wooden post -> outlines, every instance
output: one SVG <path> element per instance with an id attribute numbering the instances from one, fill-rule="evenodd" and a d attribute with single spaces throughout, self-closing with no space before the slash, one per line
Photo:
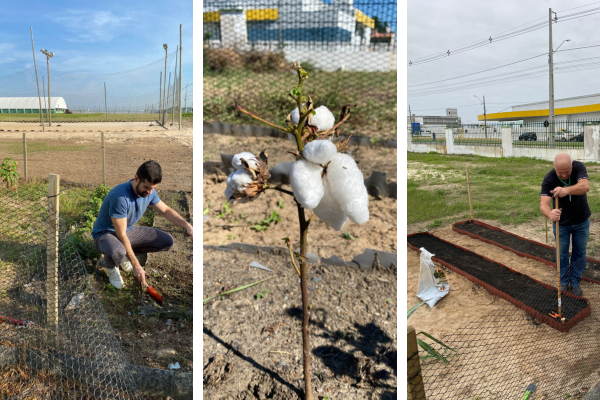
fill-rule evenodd
<path id="1" fill-rule="evenodd" d="M 59 204 L 60 178 L 60 174 L 49 174 L 48 182 L 49 208 L 49 220 L 47 244 L 47 274 L 46 281 L 47 303 L 47 326 L 50 333 L 50 338 L 55 339 L 58 326 L 58 276 L 59 254 L 58 230 L 59 226 Z"/>
<path id="2" fill-rule="evenodd" d="M 470 210 L 470 219 L 472 220 L 474 219 L 473 210 L 472 199 L 470 183 L 469 171 L 469 167 L 467 166 L 466 172 L 467 176 L 468 194 Z"/>
<path id="3" fill-rule="evenodd" d="M 546 244 L 548 244 L 548 218 L 545 218 L 546 224 Z"/>
<path id="4" fill-rule="evenodd" d="M 407 354 L 408 358 L 407 371 L 408 382 L 407 391 L 409 400 L 424 400 L 426 399 L 421 370 L 415 329 L 411 326 L 408 326 L 407 333 Z"/>
<path id="5" fill-rule="evenodd" d="M 105 146 L 104 133 L 102 130 L 101 135 L 101 148 L 102 168 L 102 184 L 105 185 L 106 185 L 105 173 Z"/>
<path id="6" fill-rule="evenodd" d="M 26 132 L 23 132 L 23 156 L 24 162 L 24 178 L 25 184 L 28 180 L 28 176 L 27 159 L 27 153 L 26 136 Z"/>

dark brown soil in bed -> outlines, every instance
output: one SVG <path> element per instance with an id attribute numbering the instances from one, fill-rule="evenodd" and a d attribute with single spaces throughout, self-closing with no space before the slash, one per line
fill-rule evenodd
<path id="1" fill-rule="evenodd" d="M 542 259 L 555 264 L 556 262 L 555 249 L 546 246 L 540 243 L 534 242 L 501 230 L 498 230 L 470 221 L 463 223 L 457 223 L 455 226 L 460 234 L 462 230 L 497 244 L 507 247 L 511 250 Z M 600 282 L 600 262 L 588 258 L 585 269 L 582 275 L 584 279 L 593 281 Z"/>
<path id="2" fill-rule="evenodd" d="M 434 254 L 436 258 L 464 272 L 533 309 L 545 316 L 557 311 L 557 292 L 548 288 L 530 277 L 511 270 L 506 267 L 467 250 L 460 248 L 429 234 L 425 233 L 408 236 L 408 243 L 418 249 L 424 248 L 429 252 Z M 588 302 L 584 299 L 562 293 L 562 315 L 568 321 L 588 307 Z"/>

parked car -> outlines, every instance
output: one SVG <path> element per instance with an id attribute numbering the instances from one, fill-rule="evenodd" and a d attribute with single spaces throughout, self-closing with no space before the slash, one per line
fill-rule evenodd
<path id="1" fill-rule="evenodd" d="M 527 141 L 532 140 L 537 141 L 537 134 L 534 132 L 523 132 L 519 137 L 519 141 Z"/>
<path id="2" fill-rule="evenodd" d="M 558 141 L 566 142 L 571 140 L 575 135 L 572 133 L 568 131 L 564 131 L 560 132 L 556 132 L 555 135 L 555 139 Z"/>
<path id="3" fill-rule="evenodd" d="M 584 134 L 582 133 L 579 134 L 573 137 L 568 141 L 572 142 L 583 142 L 584 140 Z"/>

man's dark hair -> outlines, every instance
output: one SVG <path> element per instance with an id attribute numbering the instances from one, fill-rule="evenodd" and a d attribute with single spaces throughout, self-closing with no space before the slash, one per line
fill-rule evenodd
<path id="1" fill-rule="evenodd" d="M 143 163 L 137 170 L 136 174 L 141 181 L 145 181 L 151 184 L 159 184 L 162 180 L 162 170 L 159 164 L 156 161 L 150 160 Z"/>

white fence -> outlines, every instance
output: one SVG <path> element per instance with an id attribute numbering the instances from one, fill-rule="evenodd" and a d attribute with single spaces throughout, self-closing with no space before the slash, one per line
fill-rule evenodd
<path id="1" fill-rule="evenodd" d="M 561 153 L 569 153 L 571 158 L 579 161 L 600 162 L 600 125 L 584 126 L 584 146 L 579 148 L 537 148 L 517 146 L 513 145 L 512 128 L 501 128 L 502 146 L 455 145 L 452 133 L 452 129 L 446 129 L 445 140 L 440 142 L 439 144 L 430 142 L 424 143 L 413 142 L 410 133 L 407 133 L 407 147 L 408 151 L 421 153 L 436 152 L 446 154 L 456 154 L 475 155 L 498 158 L 505 157 L 526 157 L 553 161 L 556 154 Z"/>

